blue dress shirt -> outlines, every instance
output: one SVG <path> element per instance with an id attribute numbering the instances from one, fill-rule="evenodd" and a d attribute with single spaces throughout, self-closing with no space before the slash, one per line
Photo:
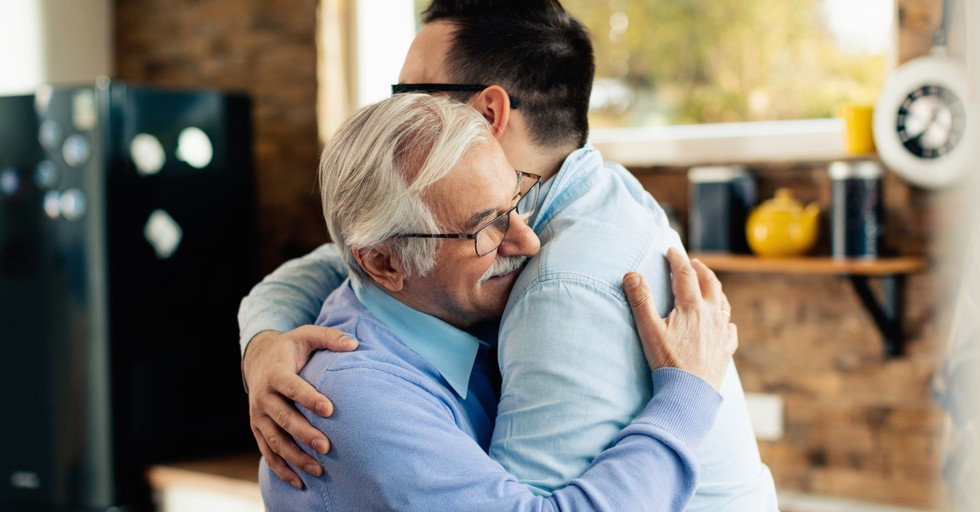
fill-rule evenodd
<path id="1" fill-rule="evenodd" d="M 373 285 L 362 286 L 358 278 L 352 276 L 351 281 L 354 293 L 372 315 L 394 332 L 404 344 L 432 364 L 461 398 L 466 399 L 471 374 L 480 346 L 488 346 L 487 343 L 430 315 L 418 312 L 397 300 Z"/>

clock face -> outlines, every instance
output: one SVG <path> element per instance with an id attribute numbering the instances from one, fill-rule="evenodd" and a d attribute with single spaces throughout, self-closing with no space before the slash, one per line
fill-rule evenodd
<path id="1" fill-rule="evenodd" d="M 904 99 L 898 109 L 896 120 L 897 133 L 902 144 L 913 155 L 925 159 L 935 159 L 947 154 L 961 141 L 964 130 L 965 113 L 963 104 L 953 91 L 940 85 L 929 84 L 921 86 L 911 91 Z"/>
<path id="2" fill-rule="evenodd" d="M 891 73 L 880 91 L 874 111 L 873 135 L 878 154 L 885 166 L 914 185 L 935 188 L 949 186 L 975 168 L 979 149 L 973 142 L 980 140 L 980 104 L 966 102 L 969 89 L 966 68 L 958 59 L 952 59 L 937 48 L 931 55 L 917 58 L 905 63 Z"/>

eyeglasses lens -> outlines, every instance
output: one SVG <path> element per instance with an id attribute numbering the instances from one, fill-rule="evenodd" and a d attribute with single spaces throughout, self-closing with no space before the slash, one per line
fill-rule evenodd
<path id="1" fill-rule="evenodd" d="M 501 245 L 504 238 L 509 227 L 510 214 L 499 217 L 479 231 L 475 240 L 477 254 L 480 256 L 486 255 Z"/>
<path id="2" fill-rule="evenodd" d="M 510 220 L 510 212 L 500 216 L 476 233 L 475 244 L 478 256 L 486 255 L 501 245 L 509 228 Z M 536 206 L 540 181 L 536 180 L 531 183 L 530 187 L 521 191 L 521 196 L 514 208 L 518 214 L 525 222 L 534 211 Z M 525 174 L 519 173 L 519 179 L 526 180 L 532 177 Z"/>
<path id="3" fill-rule="evenodd" d="M 539 189 L 538 182 L 534 181 L 528 190 L 524 191 L 516 206 L 516 212 L 526 220 L 534 211 L 536 206 L 538 193 Z"/>

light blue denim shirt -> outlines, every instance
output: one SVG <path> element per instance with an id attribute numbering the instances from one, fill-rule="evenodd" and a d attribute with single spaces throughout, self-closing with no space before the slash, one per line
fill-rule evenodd
<path id="1" fill-rule="evenodd" d="M 640 271 L 647 277 L 662 315 L 672 309 L 672 292 L 665 255 L 668 247 L 682 247 L 678 235 L 669 226 L 663 210 L 632 175 L 619 165 L 604 162 L 598 151 L 589 145 L 570 154 L 557 174 L 544 184 L 532 226 L 541 239 L 541 252 L 531 260 L 516 283 L 502 321 L 498 356 L 503 383 L 490 455 L 538 494 L 545 495 L 583 473 L 590 463 L 640 411 L 652 393 L 648 370 L 620 284 L 626 271 Z M 761 462 L 737 371 L 732 364 L 720 390 L 724 399 L 715 424 L 700 448 L 701 474 L 697 489 L 687 511 L 777 511 L 774 483 L 767 467 Z M 243 302 L 239 315 L 243 349 L 252 336 L 266 328 L 282 331 L 313 322 L 322 299 L 343 280 L 339 255 L 329 243 L 301 259 L 288 263 L 261 282 Z"/>
<path id="2" fill-rule="evenodd" d="M 625 272 L 642 272 L 648 280 L 662 316 L 673 308 L 669 267 L 664 256 L 669 247 L 683 248 L 665 213 L 633 175 L 619 165 L 604 163 L 599 152 L 588 146 L 571 154 L 542 192 L 542 203 L 531 225 L 541 240 L 541 252 L 530 261 L 516 282 L 501 322 L 498 357 L 503 384 L 490 455 L 543 495 L 581 474 L 596 454 L 602 451 L 645 405 L 650 396 L 649 371 L 621 284 Z M 688 510 L 718 511 L 722 510 L 777 511 L 774 483 L 767 467 L 761 462 L 738 375 L 733 363 L 726 375 L 721 392 L 724 399 L 717 420 L 700 449 L 701 479 Z"/>

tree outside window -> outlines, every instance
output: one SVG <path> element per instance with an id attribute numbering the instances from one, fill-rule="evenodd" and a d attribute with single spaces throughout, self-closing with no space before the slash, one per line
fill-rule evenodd
<path id="1" fill-rule="evenodd" d="M 596 48 L 597 78 L 593 93 L 591 121 L 594 128 L 825 118 L 835 116 L 838 105 L 855 102 L 873 103 L 888 71 L 888 54 L 890 49 L 892 0 L 564 0 L 562 4 L 590 29 Z"/>

